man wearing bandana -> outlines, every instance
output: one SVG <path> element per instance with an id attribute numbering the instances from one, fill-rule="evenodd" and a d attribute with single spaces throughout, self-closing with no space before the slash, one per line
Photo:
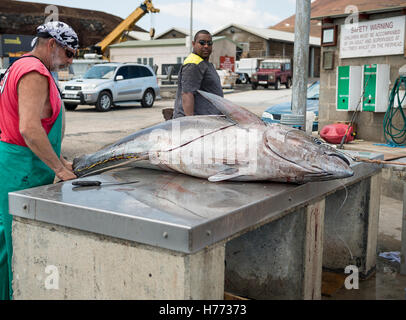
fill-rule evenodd
<path id="1" fill-rule="evenodd" d="M 63 22 L 53 21 L 37 27 L 37 36 L 33 42 L 33 50 L 13 63 L 6 72 L 0 83 L 0 224 L 0 300 L 12 299 L 12 274 L 11 270 L 12 252 L 12 242 L 11 233 L 12 217 L 9 213 L 8 200 L 8 193 L 42 185 L 53 183 L 55 176 L 63 181 L 77 178 L 72 171 L 72 164 L 64 159 L 60 153 L 61 149 L 63 114 L 61 97 L 51 72 L 64 68 L 71 64 L 74 56 L 79 46 L 77 35 L 72 28 Z"/>

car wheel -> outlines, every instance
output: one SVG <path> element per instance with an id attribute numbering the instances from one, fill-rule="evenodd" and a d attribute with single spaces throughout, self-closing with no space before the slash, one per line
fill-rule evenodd
<path id="1" fill-rule="evenodd" d="M 97 111 L 103 112 L 107 112 L 108 111 L 112 108 L 113 104 L 113 102 L 112 97 L 110 93 L 106 91 L 102 91 L 104 92 L 101 92 L 98 98 L 96 103 L 96 107 Z"/>
<path id="2" fill-rule="evenodd" d="M 147 89 L 144 93 L 144 94 L 142 98 L 141 103 L 142 107 L 147 108 L 149 108 L 153 106 L 155 98 L 154 92 L 150 89 Z"/>
<path id="3" fill-rule="evenodd" d="M 64 103 L 65 109 L 70 111 L 74 111 L 77 107 L 79 105 L 73 104 Z"/>
<path id="4" fill-rule="evenodd" d="M 244 74 L 242 75 L 240 80 L 242 84 L 247 84 L 248 82 L 248 78 L 246 74 Z"/>
<path id="5" fill-rule="evenodd" d="M 280 79 L 277 79 L 274 86 L 275 90 L 278 90 L 280 87 Z"/>
<path id="6" fill-rule="evenodd" d="M 264 88 L 267 89 L 268 89 L 269 85 L 264 85 Z"/>
<path id="7" fill-rule="evenodd" d="M 291 78 L 288 78 L 286 84 L 285 84 L 287 89 L 289 89 L 291 87 L 292 83 L 292 82 Z"/>
<path id="8" fill-rule="evenodd" d="M 255 90 L 257 89 L 257 85 L 256 84 L 252 84 L 252 89 Z"/>

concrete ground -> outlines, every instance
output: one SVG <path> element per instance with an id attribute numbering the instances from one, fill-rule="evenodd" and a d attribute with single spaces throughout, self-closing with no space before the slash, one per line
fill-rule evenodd
<path id="1" fill-rule="evenodd" d="M 155 102 L 153 108 L 145 109 L 140 106 L 115 108 L 106 113 L 97 112 L 93 106 L 80 106 L 74 112 L 66 111 L 67 119 L 65 136 L 62 147 L 62 154 L 69 160 L 86 153 L 92 153 L 130 134 L 163 121 L 162 109 L 174 107 L 174 99 L 165 99 Z M 359 290 L 346 290 L 343 286 L 343 281 L 339 282 L 331 292 L 330 296 L 324 296 L 323 299 L 373 299 L 392 299 L 401 300 L 406 299 L 406 276 L 399 276 L 399 264 L 388 262 L 385 258 L 377 258 L 377 272 L 367 280 L 360 281 Z M 400 233 L 401 227 L 402 201 L 382 195 L 381 204 L 378 245 L 378 252 L 400 251 Z M 237 86 L 233 93 L 226 94 L 226 98 L 250 110 L 260 116 L 264 110 L 268 107 L 291 99 L 291 89 L 284 88 L 277 90 L 260 88 L 254 91 L 248 86 Z"/>
<path id="2" fill-rule="evenodd" d="M 406 276 L 399 274 L 399 263 L 393 262 L 378 256 L 377 261 L 376 273 L 366 280 L 360 280 L 358 289 L 347 290 L 343 284 L 344 278 L 342 277 L 338 280 L 334 289 L 332 289 L 329 296 L 323 295 L 324 300 L 406 300 Z M 379 221 L 378 247 L 377 249 L 378 255 L 383 252 L 400 251 L 401 247 L 401 237 L 402 215 L 403 202 L 386 196 L 381 196 L 381 201 Z"/>

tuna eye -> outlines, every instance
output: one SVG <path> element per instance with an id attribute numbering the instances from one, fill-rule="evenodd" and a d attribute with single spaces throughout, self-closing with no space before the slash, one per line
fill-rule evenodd
<path id="1" fill-rule="evenodd" d="M 313 138 L 313 140 L 316 144 L 320 145 L 324 143 L 320 140 L 316 138 Z"/>

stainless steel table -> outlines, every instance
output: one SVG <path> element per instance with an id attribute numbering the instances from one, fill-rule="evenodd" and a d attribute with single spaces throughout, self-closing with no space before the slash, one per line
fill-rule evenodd
<path id="1" fill-rule="evenodd" d="M 119 183 L 138 180 L 138 183 L 95 187 L 73 187 L 70 181 L 9 194 L 11 212 L 14 216 L 13 231 L 14 253 L 13 265 L 15 298 L 64 298 L 69 299 L 94 298 L 199 299 L 222 298 L 224 285 L 244 295 L 254 290 L 239 287 L 234 280 L 255 269 L 260 273 L 265 271 L 260 267 L 265 261 L 252 258 L 259 255 L 272 260 L 276 251 L 281 252 L 297 269 L 292 271 L 299 280 L 300 285 L 291 285 L 288 274 L 279 277 L 280 282 L 293 287 L 288 290 L 264 291 L 256 298 L 320 298 L 322 254 L 326 209 L 344 196 L 342 190 L 347 186 L 357 185 L 360 194 L 356 199 L 368 196 L 367 203 L 376 203 L 379 180 L 370 181 L 381 172 L 379 166 L 365 163 L 354 163 L 355 176 L 346 179 L 297 185 L 277 183 L 244 183 L 230 182 L 214 183 L 184 175 L 144 169 L 122 168 L 84 179 L 101 181 L 105 183 Z M 376 208 L 375 213 L 363 217 L 366 241 L 358 245 L 365 258 L 360 264 L 361 272 L 368 273 L 374 268 L 374 260 L 366 261 L 376 245 L 368 236 L 376 237 L 377 225 L 371 229 L 371 219 L 377 219 Z M 58 277 L 64 279 L 65 287 L 54 292 L 43 288 L 48 275 L 44 271 L 50 264 L 58 268 Z M 331 259 L 324 253 L 324 261 L 329 269 L 342 269 L 351 260 L 336 259 L 337 239 L 324 241 L 332 255 Z M 117 273 L 129 273 L 128 268 L 133 268 L 131 276 L 134 281 L 119 279 L 122 283 L 133 283 L 134 287 L 124 291 L 126 285 L 114 284 L 105 285 L 103 290 L 96 290 L 100 283 L 109 282 L 108 275 L 117 279 Z M 140 277 L 140 261 L 134 262 L 141 256 L 159 276 L 151 286 L 152 271 Z M 117 259 L 124 259 L 119 267 L 107 259 L 118 252 L 122 253 Z M 283 268 L 283 261 L 271 261 L 275 270 Z M 78 285 L 92 287 L 85 290 L 74 288 L 75 280 Z M 361 153 L 371 158 L 383 158 L 378 155 Z M 135 288 L 141 284 L 145 287 L 140 294 Z M 368 204 L 359 210 L 370 210 L 372 205 Z M 127 254 L 136 260 L 125 262 Z M 235 254 L 239 247 L 246 254 Z M 256 281 L 258 285 L 263 282 L 260 276 Z M 74 275 L 82 272 L 90 277 Z M 290 232 L 290 239 L 281 239 Z M 345 218 L 337 224 L 346 225 Z M 93 263 L 93 269 L 89 270 L 88 263 Z M 337 225 L 336 216 L 331 229 Z M 349 199 L 350 213 L 353 200 Z M 256 265 L 251 271 L 246 266 Z M 184 287 L 177 292 L 180 283 Z M 174 276 L 177 280 L 170 284 Z"/>

